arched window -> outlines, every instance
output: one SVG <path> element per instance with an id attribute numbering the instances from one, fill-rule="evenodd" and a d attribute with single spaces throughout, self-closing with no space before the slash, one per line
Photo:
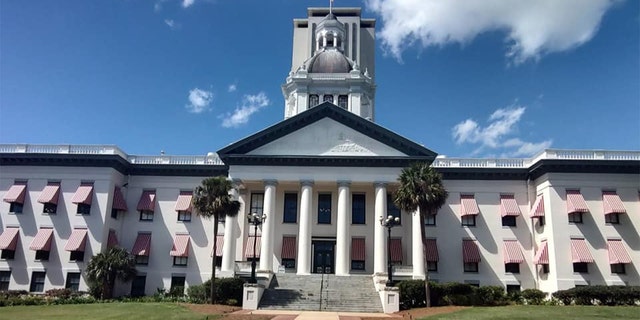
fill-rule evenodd
<path id="1" fill-rule="evenodd" d="M 319 96 L 315 94 L 313 94 L 309 96 L 309 108 L 317 106 L 319 103 Z"/>
<path id="2" fill-rule="evenodd" d="M 323 102 L 328 102 L 333 103 L 333 95 L 324 95 L 323 98 Z"/>
<path id="3" fill-rule="evenodd" d="M 338 98 L 338 106 L 342 108 L 347 109 L 348 107 L 348 96 L 346 95 L 339 95 Z"/>

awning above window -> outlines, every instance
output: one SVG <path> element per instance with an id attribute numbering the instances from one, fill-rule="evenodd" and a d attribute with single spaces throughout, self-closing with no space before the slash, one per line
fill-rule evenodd
<path id="1" fill-rule="evenodd" d="M 249 235 L 245 249 L 245 258 L 260 258 L 261 244 L 261 236 L 259 236 Z M 254 243 L 255 245 L 255 255 L 254 252 Z"/>
<path id="2" fill-rule="evenodd" d="M 87 229 L 74 229 L 64 249 L 67 251 L 85 251 L 86 238 L 87 234 Z"/>
<path id="3" fill-rule="evenodd" d="M 149 256 L 150 252 L 151 233 L 139 233 L 134 244 L 132 249 L 131 254 L 137 256 Z"/>
<path id="4" fill-rule="evenodd" d="M 397 238 L 395 239 L 390 239 L 390 254 L 391 262 L 402 262 L 403 260 L 402 244 L 401 239 Z"/>
<path id="5" fill-rule="evenodd" d="M 192 198 L 193 192 L 191 191 L 181 191 L 176 202 L 175 211 L 184 211 L 191 212 L 192 210 Z"/>
<path id="6" fill-rule="evenodd" d="M 543 217 L 545 216 L 544 203 L 543 196 L 539 195 L 536 199 L 530 211 L 530 217 L 533 218 L 539 217 Z"/>
<path id="7" fill-rule="evenodd" d="M 609 259 L 609 264 L 624 264 L 632 262 L 630 257 L 624 246 L 622 240 L 613 240 L 609 239 L 611 240 L 607 240 Z"/>
<path id="8" fill-rule="evenodd" d="M 549 264 L 548 243 L 545 241 L 541 242 L 541 243 L 539 248 L 535 255 L 533 263 L 537 265 Z"/>
<path id="9" fill-rule="evenodd" d="M 524 262 L 524 258 L 519 244 L 517 240 L 504 240 L 503 245 L 504 263 L 520 263 Z"/>
<path id="10" fill-rule="evenodd" d="M 78 187 L 78 188 L 72 199 L 72 203 L 79 204 L 84 204 L 89 205 L 92 203 L 93 193 L 93 185 L 82 185 Z"/>
<path id="11" fill-rule="evenodd" d="M 49 183 L 43 190 L 38 199 L 39 204 L 40 203 L 47 203 L 56 204 L 56 206 L 58 202 L 60 185 L 59 183 Z"/>
<path id="12" fill-rule="evenodd" d="M 183 235 L 176 235 L 174 238 L 173 246 L 171 251 L 170 252 L 170 256 L 186 257 L 188 256 L 189 250 L 190 236 L 187 234 Z"/>
<path id="13" fill-rule="evenodd" d="M 212 248 L 211 256 L 213 256 L 214 251 L 217 257 L 222 257 L 223 253 L 224 241 L 224 235 L 217 235 L 216 238 L 216 247 L 214 248 Z"/>
<path id="14" fill-rule="evenodd" d="M 461 203 L 461 216 L 472 215 L 478 215 L 480 212 L 477 204 L 475 199 L 473 195 L 461 195 L 460 201 Z"/>
<path id="15" fill-rule="evenodd" d="M 353 260 L 360 261 L 364 261 L 366 256 L 365 251 L 365 247 L 366 247 L 364 238 L 352 238 L 351 255 L 351 259 Z"/>
<path id="16" fill-rule="evenodd" d="M 121 211 L 128 211 L 128 208 L 126 202 L 124 198 L 121 190 L 120 187 L 115 187 L 114 191 L 114 195 L 113 199 L 112 208 Z"/>
<path id="17" fill-rule="evenodd" d="M 115 230 L 109 230 L 108 238 L 107 243 L 107 248 L 110 248 L 115 247 L 119 245 L 117 237 Z"/>
<path id="18" fill-rule="evenodd" d="M 439 261 L 439 257 L 438 252 L 436 239 L 427 239 L 426 245 L 426 253 L 425 251 L 426 257 L 426 261 L 431 262 L 437 262 Z"/>
<path id="19" fill-rule="evenodd" d="M 622 214 L 627 212 L 620 198 L 615 191 L 603 191 L 603 199 L 604 213 L 605 215 L 615 213 Z"/>
<path id="20" fill-rule="evenodd" d="M 583 239 L 571 239 L 572 261 L 574 263 L 593 263 L 594 260 L 588 248 L 586 241 Z"/>
<path id="21" fill-rule="evenodd" d="M 18 239 L 19 229 L 20 228 L 14 227 L 9 227 L 4 230 L 4 231 L 0 236 L 0 250 L 11 250 L 15 251 L 16 249 Z"/>
<path id="22" fill-rule="evenodd" d="M 476 241 L 474 240 L 463 240 L 463 262 L 466 263 L 478 263 L 481 261 L 481 257 L 479 249 Z"/>
<path id="23" fill-rule="evenodd" d="M 501 195 L 500 198 L 500 212 L 502 217 L 507 216 L 518 216 L 522 213 L 521 212 L 517 203 L 514 197 L 514 195 Z"/>
<path id="24" fill-rule="evenodd" d="M 589 210 L 583 196 L 582 195 L 579 190 L 567 190 L 566 195 L 567 213 L 571 214 L 572 213 L 584 213 L 589 212 Z"/>
<path id="25" fill-rule="evenodd" d="M 51 244 L 53 236 L 53 228 L 40 228 L 30 245 L 30 249 L 36 251 L 41 250 L 46 251 L 50 251 L 51 247 Z"/>
<path id="26" fill-rule="evenodd" d="M 3 199 L 5 202 L 12 203 L 18 203 L 23 204 L 25 198 L 27 186 L 23 184 L 15 184 L 10 187 L 10 188 L 5 195 Z"/>
<path id="27" fill-rule="evenodd" d="M 283 237 L 283 240 L 281 256 L 282 259 L 296 259 L 296 237 Z"/>
<path id="28" fill-rule="evenodd" d="M 155 190 L 145 190 L 142 194 L 137 206 L 137 210 L 140 211 L 155 211 Z"/>

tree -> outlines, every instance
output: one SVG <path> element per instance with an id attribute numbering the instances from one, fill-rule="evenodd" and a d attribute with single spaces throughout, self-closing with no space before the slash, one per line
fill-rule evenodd
<path id="1" fill-rule="evenodd" d="M 100 299 L 108 299 L 112 297 L 114 286 L 117 279 L 127 282 L 131 280 L 137 273 L 135 266 L 135 258 L 126 249 L 118 247 L 114 247 L 103 253 L 100 253 L 92 257 L 85 271 L 90 284 L 99 289 L 99 295 Z"/>
<path id="2" fill-rule="evenodd" d="M 232 217 L 237 215 L 240 208 L 240 203 L 232 198 L 230 193 L 233 189 L 232 183 L 224 176 L 205 178 L 200 185 L 195 188 L 192 200 L 193 208 L 199 216 L 209 219 L 213 219 L 213 248 L 216 248 L 217 244 L 218 223 L 220 219 L 230 216 Z M 212 279 L 210 289 L 211 304 L 215 303 L 215 269 L 217 256 L 214 252 L 212 259 Z"/>
<path id="3" fill-rule="evenodd" d="M 417 209 L 420 215 L 421 231 L 421 236 L 423 252 L 426 252 L 427 240 L 426 236 L 425 223 L 427 215 L 435 215 L 440 208 L 445 204 L 448 194 L 443 185 L 442 180 L 442 175 L 427 163 L 422 162 L 412 164 L 408 168 L 404 168 L 398 178 L 400 185 L 394 194 L 393 200 L 396 206 L 409 213 L 414 213 Z M 425 283 L 426 303 L 427 308 L 431 306 L 429 284 L 427 270 L 424 271 L 427 275 Z M 426 255 L 422 254 L 425 260 L 425 267 L 427 264 Z"/>

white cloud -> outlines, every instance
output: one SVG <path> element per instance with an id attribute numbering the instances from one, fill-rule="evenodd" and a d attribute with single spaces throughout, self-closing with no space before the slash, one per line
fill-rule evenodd
<path id="1" fill-rule="evenodd" d="M 190 90 L 188 100 L 189 98 L 189 103 L 185 107 L 190 113 L 194 113 L 198 114 L 210 109 L 209 105 L 210 105 L 213 99 L 213 93 L 209 91 L 198 89 L 200 88 L 195 88 Z"/>
<path id="2" fill-rule="evenodd" d="M 180 28 L 180 24 L 171 19 L 165 19 L 164 21 L 167 26 L 169 26 L 170 29 L 175 30 L 179 28 Z"/>
<path id="3" fill-rule="evenodd" d="M 182 6 L 183 8 L 187 8 L 194 4 L 195 0 L 183 0 L 182 2 Z"/>
<path id="4" fill-rule="evenodd" d="M 367 7 L 382 16 L 383 25 L 379 33 L 383 46 L 400 61 L 403 50 L 417 43 L 424 47 L 445 45 L 453 43 L 466 44 L 482 33 L 493 31 L 503 31 L 507 34 L 506 38 L 508 46 L 505 55 L 517 64 L 530 59 L 538 60 L 544 54 L 563 51 L 576 47 L 590 40 L 596 32 L 604 14 L 617 0 L 445 0 L 366 0 Z"/>
<path id="5" fill-rule="evenodd" d="M 228 92 L 235 92 L 237 89 L 237 85 L 235 84 L 230 84 L 228 87 Z"/>
<path id="6" fill-rule="evenodd" d="M 473 153 L 477 154 L 486 149 L 497 149 L 502 150 L 505 156 L 521 157 L 522 156 L 530 156 L 538 152 L 551 146 L 553 140 L 546 140 L 538 143 L 524 141 L 516 137 L 511 137 L 517 132 L 517 125 L 526 110 L 525 106 L 513 106 L 505 108 L 498 109 L 491 114 L 488 119 L 488 124 L 484 127 L 480 126 L 474 119 L 467 119 L 454 126 L 452 130 L 452 134 L 454 139 L 457 144 L 469 143 L 480 145 Z"/>
<path id="7" fill-rule="evenodd" d="M 256 95 L 244 95 L 242 101 L 241 105 L 236 108 L 233 113 L 228 113 L 224 115 L 219 116 L 219 118 L 223 119 L 222 126 L 226 128 L 237 127 L 248 122 L 250 117 L 261 109 L 265 107 L 271 103 L 268 98 L 264 92 L 261 92 Z"/>

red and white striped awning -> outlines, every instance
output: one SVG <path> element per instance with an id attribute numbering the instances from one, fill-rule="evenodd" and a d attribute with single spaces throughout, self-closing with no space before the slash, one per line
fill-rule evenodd
<path id="1" fill-rule="evenodd" d="M 364 261 L 366 256 L 365 247 L 366 249 L 365 239 L 363 238 L 352 238 L 351 255 L 351 259 L 353 260 L 360 261 Z"/>
<path id="2" fill-rule="evenodd" d="M 532 218 L 543 217 L 545 216 L 544 203 L 543 196 L 539 195 L 536 199 L 530 211 L 530 217 Z"/>
<path id="3" fill-rule="evenodd" d="M 541 242 L 537 252 L 536 252 L 533 263 L 537 265 L 549 264 L 548 244 L 547 241 L 542 241 L 544 242 Z"/>
<path id="4" fill-rule="evenodd" d="M 117 237 L 115 230 L 110 229 L 109 231 L 107 244 L 107 248 L 110 248 L 115 247 L 119 245 Z"/>
<path id="5" fill-rule="evenodd" d="M 67 251 L 85 251 L 86 238 L 87 234 L 87 229 L 74 229 L 66 244 L 64 249 Z"/>
<path id="6" fill-rule="evenodd" d="M 173 246 L 171 252 L 170 250 L 170 255 L 173 256 L 184 257 L 188 256 L 189 250 L 189 248 L 190 238 L 188 234 L 184 234 L 180 235 L 176 235 L 174 238 Z"/>
<path id="7" fill-rule="evenodd" d="M 216 238 L 216 247 L 214 248 L 212 247 L 211 255 L 212 257 L 215 251 L 215 253 L 217 257 L 222 257 L 223 253 L 224 241 L 224 235 L 217 235 Z"/>
<path id="8" fill-rule="evenodd" d="M 500 212 L 502 217 L 507 216 L 518 216 L 522 213 L 521 212 L 517 203 L 515 199 L 514 195 L 500 195 Z"/>
<path id="9" fill-rule="evenodd" d="M 630 257 L 624 246 L 622 240 L 609 239 L 607 242 L 609 258 L 609 264 L 624 264 L 632 262 Z"/>
<path id="10" fill-rule="evenodd" d="M 603 191 L 603 199 L 604 213 L 605 215 L 615 213 L 621 214 L 627 212 L 620 198 L 615 191 Z"/>
<path id="11" fill-rule="evenodd" d="M 589 210 L 583 196 L 582 195 L 579 190 L 566 190 L 566 195 L 567 213 L 584 213 L 589 212 Z"/>
<path id="12" fill-rule="evenodd" d="M 401 263 L 403 260 L 402 243 L 400 238 L 393 238 L 395 239 L 390 239 L 390 254 L 391 262 L 397 262 Z"/>
<path id="13" fill-rule="evenodd" d="M 27 188 L 26 184 L 21 184 L 15 183 L 17 184 L 12 185 L 5 195 L 3 199 L 5 202 L 12 203 L 18 203 L 23 204 L 24 202 L 25 197 L 26 193 L 26 188 Z"/>
<path id="14" fill-rule="evenodd" d="M 571 239 L 572 261 L 574 263 L 593 263 L 594 260 L 589 250 L 585 239 Z"/>
<path id="15" fill-rule="evenodd" d="M 476 241 L 474 240 L 463 240 L 463 262 L 466 263 L 478 263 L 481 261 L 481 257 L 479 249 Z"/>
<path id="16" fill-rule="evenodd" d="M 261 246 L 261 236 L 249 235 L 245 249 L 245 258 L 260 258 Z M 254 242 L 255 244 L 255 255 L 254 252 Z"/>
<path id="17" fill-rule="evenodd" d="M 58 202 L 60 185 L 59 183 L 49 183 L 43 190 L 40 195 L 40 196 L 37 201 L 40 203 L 47 203 L 56 204 L 56 206 Z"/>
<path id="18" fill-rule="evenodd" d="M 145 190 L 142 194 L 137 206 L 137 210 L 140 211 L 155 211 L 155 190 Z"/>
<path id="19" fill-rule="evenodd" d="M 517 240 L 504 240 L 503 245 L 504 263 L 520 263 L 524 262 L 524 258 L 519 244 Z"/>
<path id="20" fill-rule="evenodd" d="M 283 237 L 283 240 L 281 256 L 282 259 L 296 259 L 296 254 L 297 250 L 296 245 L 296 237 L 290 236 L 285 236 L 287 237 Z"/>
<path id="21" fill-rule="evenodd" d="M 34 250 L 36 251 L 41 250 L 46 251 L 50 251 L 51 248 L 51 244 L 53 236 L 53 228 L 40 228 L 38 232 L 32 241 L 30 245 L 30 250 Z"/>
<path id="22" fill-rule="evenodd" d="M 20 228 L 14 227 L 7 227 L 4 231 L 0 236 L 0 250 L 10 250 L 15 251 L 16 249 L 18 239 L 19 229 Z"/>
<path id="23" fill-rule="evenodd" d="M 112 209 L 115 209 L 121 211 L 128 211 L 128 209 L 127 205 L 120 188 L 116 186 L 114 190 L 114 195 L 112 205 Z"/>
<path id="24" fill-rule="evenodd" d="M 426 261 L 431 262 L 437 262 L 439 261 L 439 257 L 438 252 L 436 239 L 427 239 L 426 246 L 426 251 L 425 253 L 426 257 Z"/>
<path id="25" fill-rule="evenodd" d="M 137 256 L 149 256 L 150 254 L 151 233 L 139 233 L 134 244 L 132 249 L 131 254 Z"/>
<path id="26" fill-rule="evenodd" d="M 93 185 L 80 185 L 76 191 L 76 192 L 72 198 L 72 203 L 79 204 L 84 204 L 89 205 L 92 203 L 93 191 Z"/>
<path id="27" fill-rule="evenodd" d="M 461 195 L 460 197 L 461 209 L 461 216 L 472 215 L 478 215 L 480 212 L 478 206 L 474 197 L 474 195 Z"/>
<path id="28" fill-rule="evenodd" d="M 181 191 L 176 202 L 175 211 L 184 211 L 191 212 L 192 210 L 192 202 L 191 204 L 193 192 L 191 191 Z"/>

